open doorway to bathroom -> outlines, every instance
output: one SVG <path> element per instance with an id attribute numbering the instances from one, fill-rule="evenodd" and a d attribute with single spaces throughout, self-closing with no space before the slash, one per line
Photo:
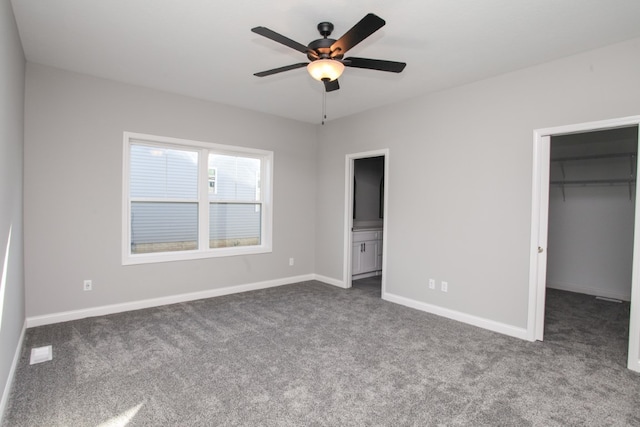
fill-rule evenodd
<path id="1" fill-rule="evenodd" d="M 385 175 L 385 155 L 377 155 L 376 156 L 357 158 L 353 160 L 353 167 L 351 209 L 351 279 L 353 288 L 373 293 L 380 298 L 382 294 L 383 253 Z"/>

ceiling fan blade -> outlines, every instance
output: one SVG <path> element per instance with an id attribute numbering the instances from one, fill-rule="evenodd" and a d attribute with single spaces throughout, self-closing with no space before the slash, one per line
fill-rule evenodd
<path id="1" fill-rule="evenodd" d="M 385 25 L 385 21 L 376 15 L 369 13 L 331 46 L 331 56 L 343 55 L 350 49 L 368 37 L 383 26 Z"/>
<path id="2" fill-rule="evenodd" d="M 337 79 L 332 81 L 327 80 L 323 81 L 325 86 L 325 91 L 328 92 L 334 91 L 339 89 L 340 87 Z"/>
<path id="3" fill-rule="evenodd" d="M 345 59 L 341 62 L 346 66 L 357 68 L 362 68 L 383 71 L 399 73 L 403 71 L 407 63 L 401 62 L 364 58 L 350 57 Z"/>
<path id="4" fill-rule="evenodd" d="M 265 27 L 259 26 L 251 29 L 251 31 L 255 33 L 282 44 L 293 49 L 306 54 L 309 50 L 306 46 L 299 43 L 284 36 L 269 29 Z"/>
<path id="5" fill-rule="evenodd" d="M 254 76 L 261 77 L 263 77 L 271 75 L 278 73 L 287 71 L 299 68 L 305 67 L 309 64 L 305 62 L 306 63 L 298 63 L 273 69 L 260 72 L 256 73 L 254 73 Z"/>

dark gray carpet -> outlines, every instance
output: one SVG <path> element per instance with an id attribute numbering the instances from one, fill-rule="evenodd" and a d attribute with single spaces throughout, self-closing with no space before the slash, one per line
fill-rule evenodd
<path id="1" fill-rule="evenodd" d="M 352 281 L 352 288 L 358 290 L 370 292 L 371 296 L 381 298 L 381 276 L 372 276 L 372 277 L 355 280 Z"/>
<path id="2" fill-rule="evenodd" d="M 575 294 L 551 291 L 545 343 L 529 343 L 383 301 L 370 290 L 342 290 L 315 281 L 276 288 L 28 329 L 4 426 L 94 426 L 98 425 L 217 426 L 364 425 L 555 426 L 585 425 L 602 426 L 640 425 L 640 375 L 625 369 L 628 305 L 606 303 L 577 315 L 578 305 L 602 304 Z M 53 343 L 54 361 L 28 366 L 30 348 Z"/>

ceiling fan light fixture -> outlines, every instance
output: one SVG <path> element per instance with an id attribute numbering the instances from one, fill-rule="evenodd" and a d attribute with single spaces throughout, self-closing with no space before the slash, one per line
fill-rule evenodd
<path id="1" fill-rule="evenodd" d="M 310 75 L 315 79 L 319 81 L 324 81 L 326 80 L 333 81 L 339 78 L 343 72 L 345 67 L 341 62 L 333 59 L 319 59 L 308 63 L 307 68 Z"/>

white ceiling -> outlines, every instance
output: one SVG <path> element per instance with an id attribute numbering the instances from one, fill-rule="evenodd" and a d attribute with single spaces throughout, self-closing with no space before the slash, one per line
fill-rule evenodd
<path id="1" fill-rule="evenodd" d="M 402 74 L 347 68 L 340 80 L 341 90 L 327 94 L 327 112 L 330 120 L 423 94 L 467 83 L 609 44 L 640 36 L 640 0 L 333 0 L 311 1 L 303 0 L 11 0 L 27 60 L 60 68 L 259 111 L 306 122 L 320 123 L 323 85 L 311 78 L 303 68 L 263 78 L 254 77 L 252 73 L 307 60 L 304 55 L 251 32 L 251 27 L 264 26 L 305 45 L 320 36 L 315 28 L 320 21 L 330 21 L 336 26 L 332 38 L 338 38 L 370 11 L 386 20 L 386 26 L 352 49 L 347 55 L 406 62 L 407 66 Z"/>

